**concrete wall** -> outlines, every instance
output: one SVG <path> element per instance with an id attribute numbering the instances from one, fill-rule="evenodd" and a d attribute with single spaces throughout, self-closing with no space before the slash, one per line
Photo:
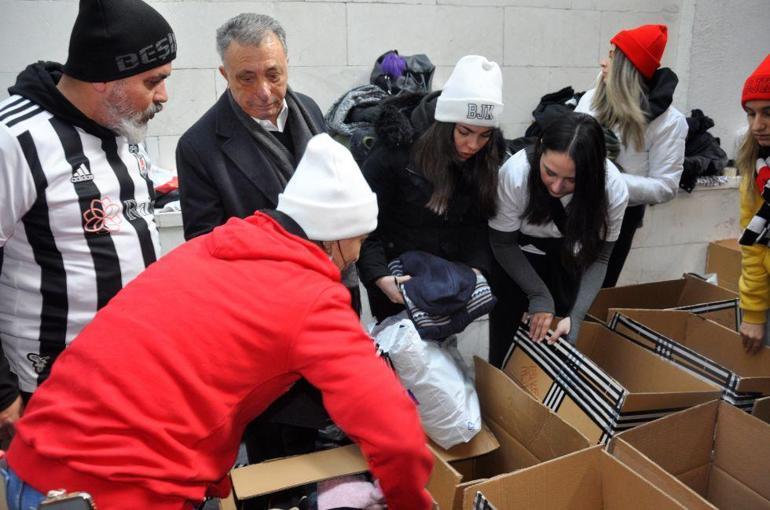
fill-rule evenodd
<path id="1" fill-rule="evenodd" d="M 226 87 L 216 69 L 219 63 L 214 44 L 214 31 L 225 19 L 244 11 L 264 12 L 276 17 L 285 25 L 288 35 L 291 86 L 314 97 L 324 111 L 348 88 L 367 82 L 372 63 L 383 52 L 396 47 L 403 54 L 426 52 L 437 66 L 433 87 L 440 88 L 460 55 L 474 53 L 485 55 L 503 65 L 506 109 L 503 124 L 508 137 L 521 136 L 529 123 L 530 113 L 541 95 L 570 84 L 578 90 L 590 88 L 598 70 L 597 61 L 607 52 L 610 37 L 621 28 L 659 22 L 668 24 L 671 32 L 663 64 L 674 67 L 682 80 L 674 101 L 684 112 L 699 106 L 718 122 L 714 130 L 731 156 L 736 131 L 746 123 L 738 101 L 742 82 L 770 48 L 770 0 L 413 0 L 345 1 L 321 0 L 262 2 L 178 0 L 150 2 L 169 19 L 179 39 L 179 55 L 168 84 L 171 97 L 166 110 L 151 123 L 148 147 L 157 164 L 174 169 L 174 151 L 178 138 L 216 99 Z M 0 2 L 0 98 L 24 65 L 37 60 L 66 60 L 69 33 L 77 11 L 76 0 L 18 0 Z"/>
<path id="2" fill-rule="evenodd" d="M 692 108 L 701 108 L 718 123 L 711 131 L 722 139 L 722 145 L 730 156 L 734 156 L 736 133 L 745 132 L 746 118 L 739 102 L 744 81 L 770 51 L 770 0 L 691 0 L 695 5 L 692 27 L 692 41 L 689 63 L 688 96 L 687 104 Z"/>
<path id="3" fill-rule="evenodd" d="M 214 44 L 214 29 L 228 18 L 243 11 L 265 12 L 278 18 L 287 28 L 290 60 L 290 82 L 295 89 L 311 94 L 325 111 L 344 90 L 366 82 L 373 62 L 383 52 L 396 47 L 402 54 L 427 53 L 437 67 L 433 87 L 440 88 L 459 57 L 472 53 L 485 55 L 503 65 L 505 88 L 504 128 L 508 137 L 521 136 L 529 122 L 530 112 L 543 94 L 570 84 L 581 90 L 590 87 L 598 71 L 597 61 L 607 52 L 610 37 L 621 28 L 656 22 L 668 23 L 671 35 L 665 58 L 667 65 L 677 66 L 681 33 L 686 42 L 692 29 L 691 21 L 681 24 L 684 0 L 434 0 L 233 2 L 232 1 L 150 1 L 170 20 L 179 40 L 179 53 L 169 85 L 171 97 L 166 110 L 151 123 L 148 145 L 158 164 L 174 168 L 174 149 L 178 138 L 215 100 L 225 87 L 216 70 L 219 63 Z M 0 1 L 0 87 L 2 98 L 17 73 L 27 64 L 40 59 L 62 61 L 66 60 L 68 37 L 77 9 L 77 2 L 69 0 Z M 681 94 L 676 99 L 682 106 L 686 97 Z M 730 39 L 729 32 L 720 33 L 720 38 Z"/>

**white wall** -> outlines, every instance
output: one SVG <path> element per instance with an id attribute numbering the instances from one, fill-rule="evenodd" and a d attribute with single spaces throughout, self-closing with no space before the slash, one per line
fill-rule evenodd
<path id="1" fill-rule="evenodd" d="M 609 38 L 620 28 L 662 21 L 670 26 L 671 36 L 665 59 L 671 65 L 677 62 L 681 0 L 448 0 L 316 1 L 244 2 L 218 1 L 150 1 L 171 22 L 179 42 L 179 53 L 169 85 L 171 97 L 166 110 L 152 121 L 148 145 L 160 166 L 174 167 L 174 149 L 179 136 L 212 104 L 225 87 L 215 68 L 219 65 L 214 43 L 214 30 L 229 17 L 245 11 L 265 12 L 280 20 L 288 32 L 291 86 L 314 97 L 324 111 L 347 89 L 366 82 L 376 56 L 396 47 L 402 54 L 427 53 L 437 67 L 433 87 L 440 88 L 459 56 L 476 52 L 502 64 L 504 73 L 506 109 L 503 122 L 508 137 L 521 136 L 529 123 L 530 113 L 542 95 L 572 83 L 577 90 L 590 87 L 598 70 L 597 61 L 607 51 Z M 75 1 L 20 0 L 0 2 L 0 83 L 2 98 L 15 76 L 26 64 L 40 59 L 62 61 L 66 60 L 68 36 L 78 8 Z"/>
<path id="2" fill-rule="evenodd" d="M 169 85 L 171 97 L 166 110 L 151 123 L 148 145 L 158 164 L 174 168 L 174 149 L 178 138 L 215 100 L 225 87 L 215 68 L 219 65 L 214 43 L 214 30 L 226 19 L 241 12 L 252 11 L 273 15 L 283 23 L 288 33 L 292 87 L 314 97 L 324 112 L 343 91 L 366 81 L 374 59 L 388 49 L 398 48 L 402 54 L 425 52 L 437 66 L 433 87 L 440 88 L 457 59 L 464 54 L 479 53 L 503 64 L 506 108 L 503 125 L 509 138 L 523 134 L 539 96 L 570 84 L 579 90 L 590 87 L 598 70 L 597 64 L 615 31 L 645 23 L 667 23 L 671 32 L 663 63 L 674 67 L 682 79 L 675 101 L 682 111 L 699 106 L 718 121 L 715 130 L 730 153 L 735 132 L 744 122 L 738 99 L 743 81 L 770 48 L 770 0 L 422 0 L 338 1 L 322 0 L 259 2 L 199 0 L 173 1 L 156 0 L 150 2 L 169 19 L 179 39 L 179 53 Z M 0 98 L 24 65 L 37 60 L 66 60 L 69 33 L 77 11 L 76 0 L 18 0 L 0 2 Z"/>
<path id="3" fill-rule="evenodd" d="M 690 68 L 688 98 L 689 108 L 701 108 L 708 115 L 715 119 L 716 125 L 712 130 L 713 134 L 721 138 L 723 146 L 730 156 L 734 156 L 736 132 L 745 130 L 746 119 L 739 102 L 744 81 L 770 51 L 770 0 L 696 0 L 692 31 L 692 45 L 689 64 Z"/>

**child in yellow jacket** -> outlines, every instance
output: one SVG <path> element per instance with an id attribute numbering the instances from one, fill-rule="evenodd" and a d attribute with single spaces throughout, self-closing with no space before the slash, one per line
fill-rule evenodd
<path id="1" fill-rule="evenodd" d="M 767 174 L 770 161 L 770 54 L 745 82 L 742 97 L 742 105 L 747 114 L 749 128 L 741 146 L 737 159 L 737 166 L 743 177 L 741 185 L 741 227 L 746 230 L 741 238 L 742 250 L 742 272 L 739 285 L 740 295 L 740 305 L 743 311 L 743 319 L 740 329 L 746 351 L 753 354 L 759 351 L 765 338 L 766 315 L 770 305 L 770 250 L 768 246 L 770 239 L 770 218 L 767 212 L 770 205 L 770 187 Z"/>

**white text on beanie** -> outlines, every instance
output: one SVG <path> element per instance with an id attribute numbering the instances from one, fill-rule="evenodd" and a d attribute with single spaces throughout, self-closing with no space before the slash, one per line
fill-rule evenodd
<path id="1" fill-rule="evenodd" d="M 503 110 L 502 93 L 502 73 L 497 63 L 487 60 L 484 56 L 470 55 L 461 58 L 457 63 L 445 84 L 437 101 L 435 115 L 435 120 L 444 122 L 461 123 L 477 126 L 490 127 L 498 127 Z"/>

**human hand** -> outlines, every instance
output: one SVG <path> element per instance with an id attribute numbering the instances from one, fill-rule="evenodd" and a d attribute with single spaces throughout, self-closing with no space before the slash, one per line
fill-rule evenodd
<path id="1" fill-rule="evenodd" d="M 560 337 L 566 337 L 571 330 L 571 319 L 568 317 L 560 320 L 557 324 L 557 326 L 553 332 L 552 336 L 548 340 L 548 344 L 555 344 Z"/>
<path id="2" fill-rule="evenodd" d="M 23 402 L 20 394 L 11 404 L 0 412 L 0 440 L 4 441 L 11 438 L 14 432 L 15 424 L 20 418 L 23 412 Z"/>
<path id="3" fill-rule="evenodd" d="M 762 347 L 765 335 L 765 324 L 755 324 L 744 322 L 741 323 L 740 332 L 745 352 L 750 355 L 754 355 L 758 353 Z"/>
<path id="4" fill-rule="evenodd" d="M 530 315 L 530 337 L 534 342 L 538 343 L 545 339 L 547 332 L 551 325 L 553 318 L 553 314 L 546 312 L 537 312 Z"/>
<path id="5" fill-rule="evenodd" d="M 399 285 L 411 279 L 410 275 L 398 276 L 383 276 L 376 280 L 375 284 L 388 298 L 391 302 L 403 305 L 404 301 L 403 296 L 400 290 Z"/>

